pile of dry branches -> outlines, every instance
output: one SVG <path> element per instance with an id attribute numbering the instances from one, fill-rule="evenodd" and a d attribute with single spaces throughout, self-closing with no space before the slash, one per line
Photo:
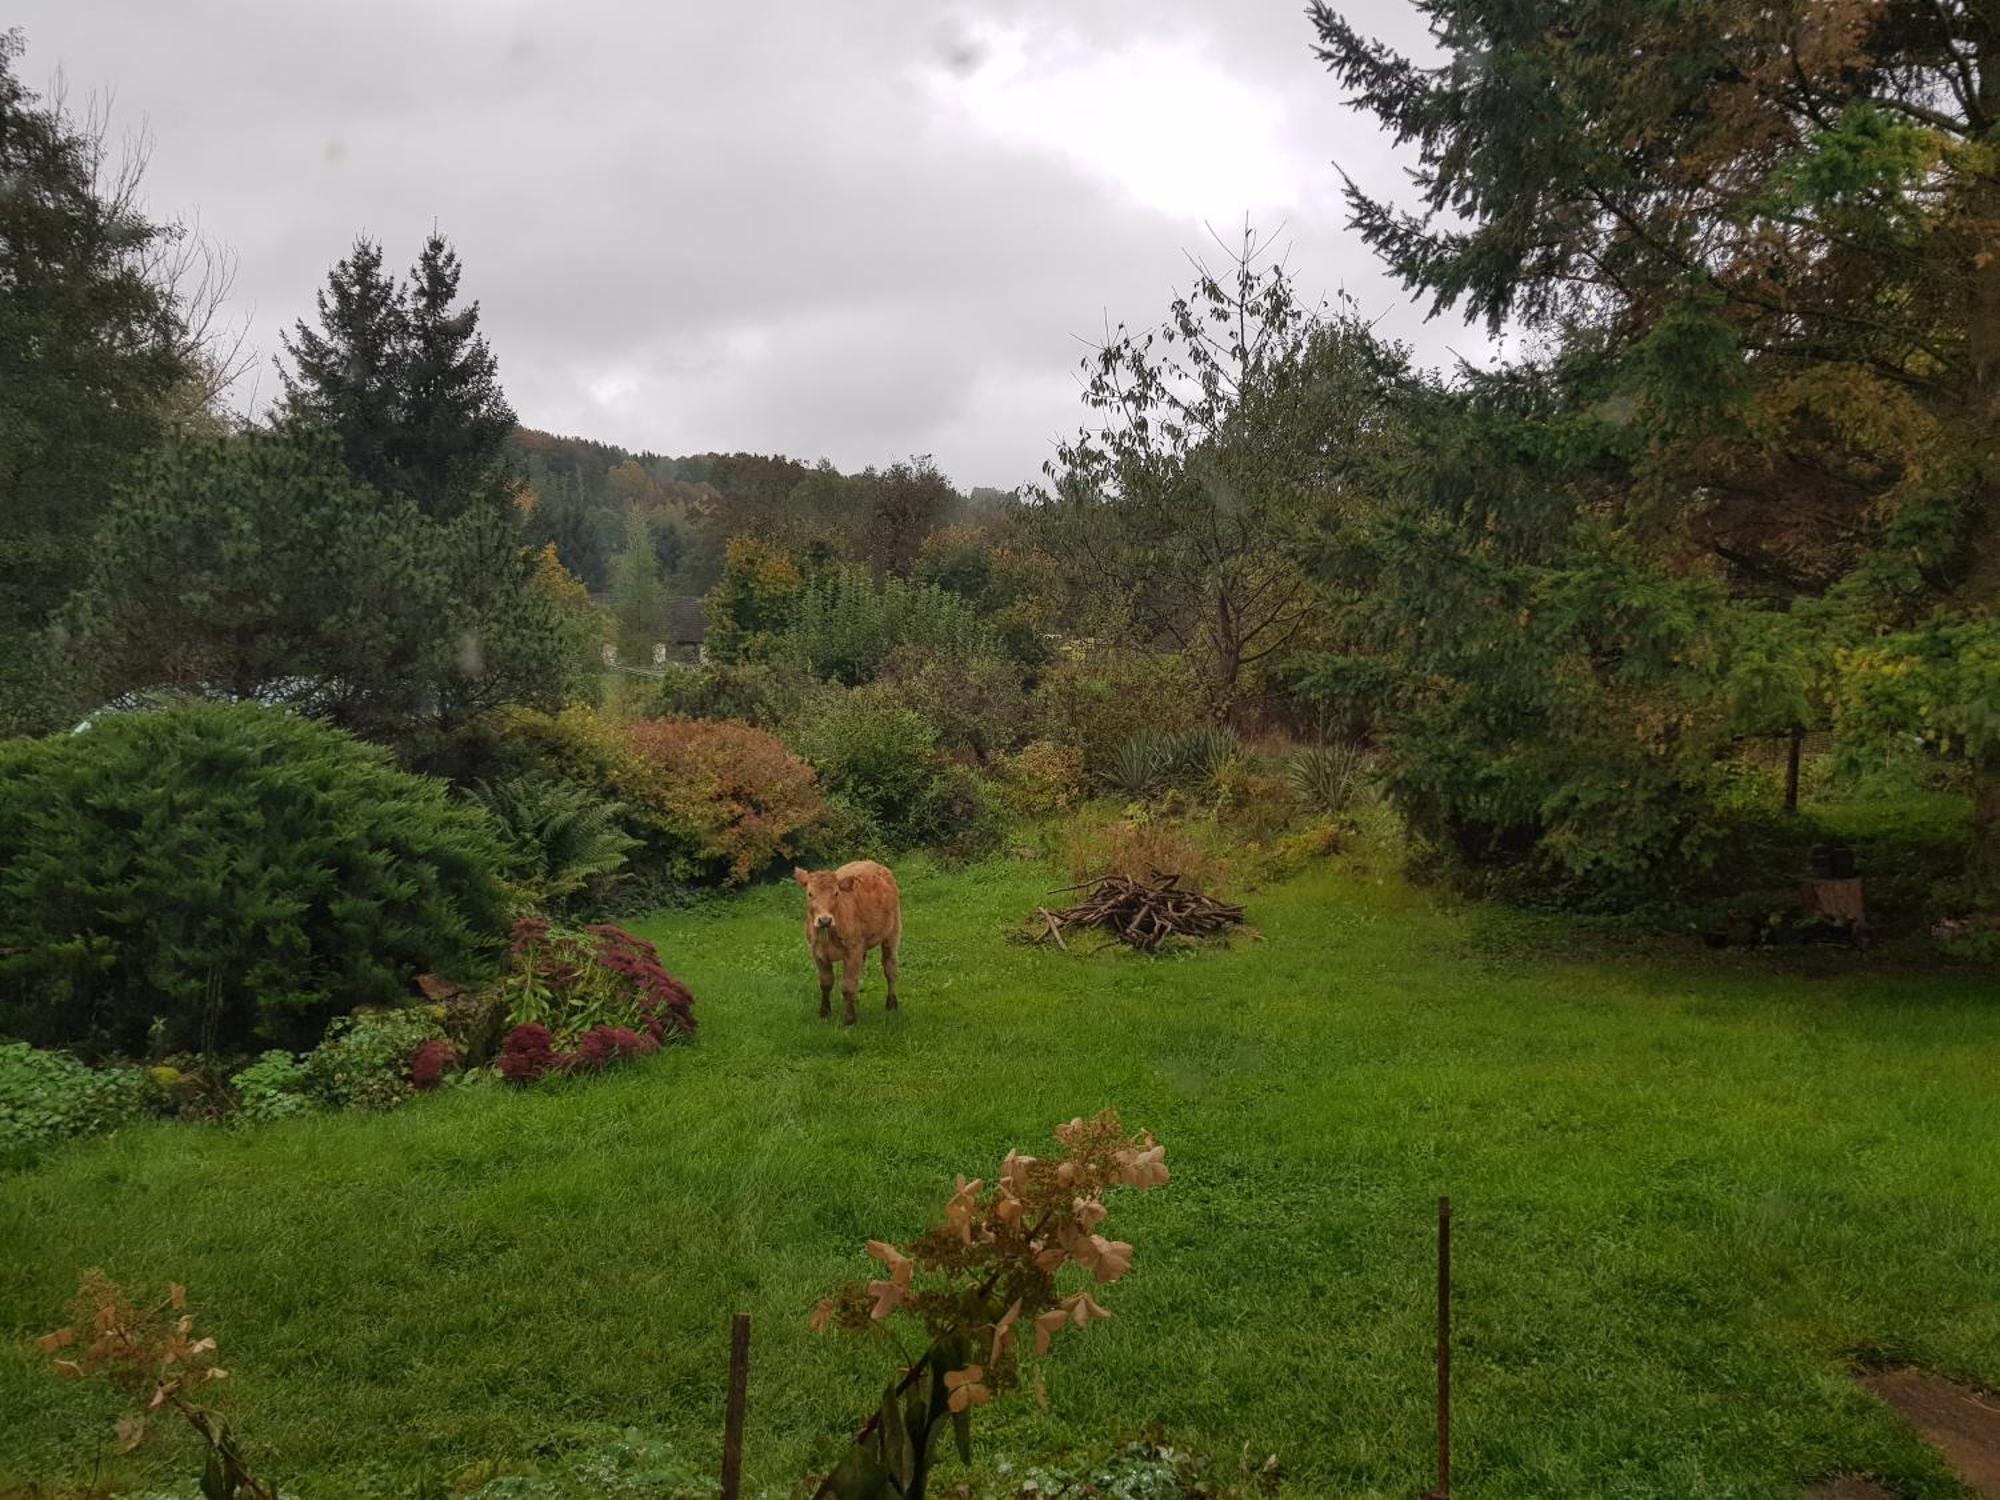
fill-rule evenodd
<path id="1" fill-rule="evenodd" d="M 1179 886 L 1180 875 L 1153 871 L 1150 881 L 1110 873 L 1051 893 L 1085 892 L 1080 902 L 1060 910 L 1036 909 L 1044 929 L 1034 937 L 1037 943 L 1052 940 L 1067 951 L 1062 932 L 1071 928 L 1094 928 L 1110 932 L 1126 945 L 1144 952 L 1156 951 L 1169 937 L 1197 939 L 1218 936 L 1244 924 L 1244 909 Z"/>

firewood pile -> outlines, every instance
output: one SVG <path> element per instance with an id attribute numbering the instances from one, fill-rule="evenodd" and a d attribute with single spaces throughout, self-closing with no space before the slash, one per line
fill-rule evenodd
<path id="1" fill-rule="evenodd" d="M 1063 934 L 1071 929 L 1094 929 L 1109 932 L 1126 945 L 1143 952 L 1155 952 L 1170 938 L 1200 939 L 1220 936 L 1245 924 L 1243 908 L 1179 886 L 1180 876 L 1155 870 L 1148 881 L 1110 873 L 1051 893 L 1084 892 L 1077 903 L 1057 910 L 1041 907 L 1036 912 L 1043 929 L 1033 937 L 1036 943 L 1052 942 L 1067 950 Z"/>

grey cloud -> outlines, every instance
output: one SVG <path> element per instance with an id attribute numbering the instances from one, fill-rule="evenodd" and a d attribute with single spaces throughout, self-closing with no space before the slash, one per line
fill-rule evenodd
<path id="1" fill-rule="evenodd" d="M 1484 343 L 1459 326 L 1425 325 L 1344 227 L 1332 159 L 1377 189 L 1397 186 L 1396 159 L 1370 123 L 1345 112 L 1309 53 L 1310 34 L 1294 0 L 1118 0 L 942 7 L 930 0 L 766 6 L 367 0 L 269 5 L 246 0 L 24 0 L 28 77 L 64 66 L 75 94 L 111 87 L 122 123 L 144 119 L 156 139 L 147 191 L 157 213 L 193 212 L 240 256 L 239 298 L 266 358 L 357 231 L 374 234 L 405 264 L 434 219 L 458 244 L 514 403 L 527 423 L 668 452 L 741 447 L 859 466 L 930 450 L 960 483 L 1010 485 L 1034 477 L 1055 435 L 1076 425 L 1076 342 L 1111 321 L 1152 322 L 1206 238 L 1196 221 L 1152 210 L 1069 154 L 989 134 L 940 106 L 928 79 L 973 80 L 990 62 L 994 30 L 1058 31 L 1108 55 L 1145 38 L 1189 38 L 1216 67 L 1274 109 L 1287 169 L 1298 177 L 1286 234 L 1301 281 L 1313 291 L 1344 286 L 1429 357 Z M 1422 43 L 1407 6 L 1377 2 L 1381 32 L 1405 47 Z"/>

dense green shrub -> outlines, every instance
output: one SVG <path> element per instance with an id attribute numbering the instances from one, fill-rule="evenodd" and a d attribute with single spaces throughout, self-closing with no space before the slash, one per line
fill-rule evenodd
<path id="1" fill-rule="evenodd" d="M 467 785 L 532 777 L 554 778 L 574 782 L 614 798 L 617 774 L 627 752 L 618 721 L 591 709 L 575 705 L 554 715 L 516 706 L 497 709 L 472 720 L 459 731 L 437 769 L 458 783 Z"/>
<path id="2" fill-rule="evenodd" d="M 1089 775 L 1104 776 L 1120 746 L 1140 734 L 1163 732 L 1164 727 L 1188 723 L 1193 706 L 1202 702 L 1202 687 L 1191 664 L 1180 654 L 1119 650 L 1096 650 L 1065 655 L 1048 667 L 1039 678 L 1036 696 L 1040 737 L 1079 748 Z"/>
<path id="3" fill-rule="evenodd" d="M 987 781 L 965 767 L 948 766 L 932 777 L 906 823 L 907 838 L 949 862 L 966 863 L 997 851 L 1005 841 L 1007 825 L 1002 805 Z"/>
<path id="4" fill-rule="evenodd" d="M 320 1104 L 312 1090 L 312 1076 L 306 1064 L 290 1052 L 276 1049 L 264 1052 L 258 1060 L 234 1074 L 230 1081 L 241 1114 L 247 1119 L 258 1122 L 275 1121 L 313 1112 Z"/>
<path id="5" fill-rule="evenodd" d="M 508 876 L 532 906 L 562 909 L 581 899 L 600 899 L 624 870 L 629 852 L 639 844 L 620 823 L 624 808 L 587 785 L 544 772 L 475 786 L 472 796 L 492 818 L 509 851 Z"/>
<path id="6" fill-rule="evenodd" d="M 391 1109 L 416 1093 L 411 1064 L 420 1047 L 442 1035 L 442 1007 L 421 1005 L 393 1010 L 365 1011 L 330 1022 L 325 1039 L 304 1058 L 304 1071 L 311 1094 L 331 1108 Z"/>
<path id="7" fill-rule="evenodd" d="M 1071 810 L 1082 798 L 1084 781 L 1082 752 L 1076 747 L 1037 739 L 999 760 L 999 789 L 1011 811 L 1022 817 L 1042 817 Z"/>
<path id="8" fill-rule="evenodd" d="M 1006 826 L 998 799 L 984 780 L 967 768 L 950 764 L 939 752 L 935 727 L 915 711 L 891 703 L 886 694 L 863 690 L 848 694 L 817 716 L 801 733 L 801 745 L 819 771 L 835 804 L 855 820 L 847 847 L 827 851 L 831 862 L 922 845 L 953 861 L 974 858 L 1000 846 Z"/>
<path id="9" fill-rule="evenodd" d="M 1005 657 L 1028 666 L 1038 666 L 1050 660 L 1052 638 L 1068 606 L 1068 573 L 1061 562 L 1044 552 L 1003 540 L 982 527 L 953 525 L 932 533 L 920 549 L 910 574 L 915 581 L 940 586 L 972 602 L 993 628 Z"/>
<path id="10" fill-rule="evenodd" d="M 953 757 L 985 763 L 1024 742 L 1031 724 L 1031 704 L 1020 665 L 994 655 L 969 657 L 934 647 L 906 646 L 891 654 L 873 691 L 916 712 L 936 729 L 938 747 Z"/>
<path id="11" fill-rule="evenodd" d="M 394 769 L 385 752 L 291 713 L 247 705 L 192 705 L 159 712 L 111 715 L 78 735 L 0 745 L 0 1027 L 32 1040 L 91 1042 L 136 1052 L 158 1020 L 155 1039 L 170 1049 L 238 1050 L 255 1039 L 310 1044 L 331 1016 L 360 1004 L 398 1001 L 419 972 L 478 969 L 505 931 L 504 851 L 486 815 L 448 796 L 442 784 Z"/>
<path id="12" fill-rule="evenodd" d="M 69 1138 L 108 1130 L 148 1113 L 151 1091 L 144 1075 L 133 1069 L 94 1069 L 63 1052 L 38 1050 L 20 1042 L 0 1043 L 0 1166 L 21 1164 L 47 1148 Z"/>
<path id="13" fill-rule="evenodd" d="M 803 715 L 830 690 L 823 681 L 799 669 L 759 662 L 731 664 L 711 663 L 700 666 L 670 663 L 658 689 L 653 714 L 666 717 L 734 720 L 772 730 Z"/>
<path id="14" fill-rule="evenodd" d="M 891 575 L 878 579 L 863 565 L 844 565 L 825 570 L 802 590 L 794 617 L 772 647 L 772 660 L 807 670 L 815 676 L 852 685 L 874 680 L 897 649 L 915 646 L 942 650 L 966 659 L 998 656 L 1001 648 L 992 628 L 969 602 L 948 590 Z"/>
<path id="15" fill-rule="evenodd" d="M 935 728 L 912 709 L 888 705 L 871 696 L 853 693 L 828 706 L 802 732 L 798 742 L 831 793 L 845 800 L 883 831 L 897 836 L 907 832 L 914 811 L 921 804 L 940 769 Z"/>

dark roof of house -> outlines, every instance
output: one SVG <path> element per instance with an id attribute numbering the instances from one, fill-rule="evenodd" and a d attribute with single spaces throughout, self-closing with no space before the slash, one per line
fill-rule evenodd
<path id="1" fill-rule="evenodd" d="M 705 638 L 706 620 L 703 601 L 696 597 L 671 598 L 666 608 L 671 640 L 677 644 L 698 644 Z"/>

